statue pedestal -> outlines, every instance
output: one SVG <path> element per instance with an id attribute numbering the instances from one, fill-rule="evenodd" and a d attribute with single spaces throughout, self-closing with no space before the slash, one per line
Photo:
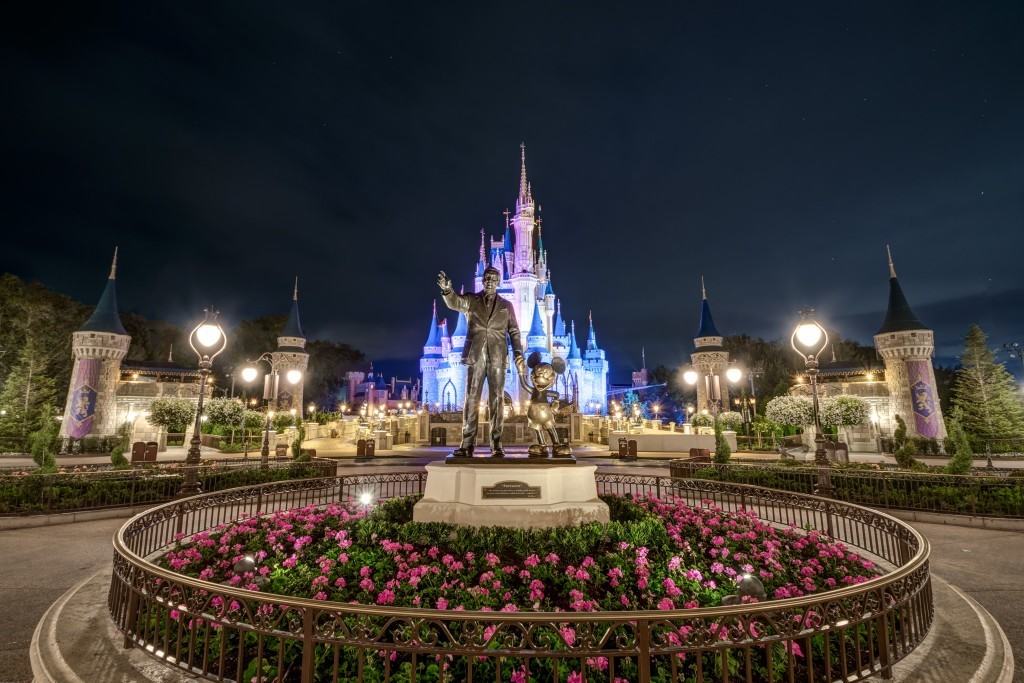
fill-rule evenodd
<path id="1" fill-rule="evenodd" d="M 596 465 L 574 465 L 509 458 L 499 461 L 481 458 L 481 464 L 431 464 L 426 466 L 427 476 L 424 497 L 414 505 L 413 520 L 417 522 L 441 522 L 464 526 L 498 526 L 516 528 L 545 528 L 571 526 L 592 522 L 609 522 L 609 508 L 598 498 L 594 476 Z"/>

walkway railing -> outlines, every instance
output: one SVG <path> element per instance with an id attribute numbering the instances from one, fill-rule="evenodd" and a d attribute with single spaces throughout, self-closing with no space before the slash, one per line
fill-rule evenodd
<path id="1" fill-rule="evenodd" d="M 174 499 L 177 495 L 189 466 L 176 463 L 160 463 L 155 466 L 120 470 L 111 469 L 43 474 L 28 472 L 0 472 L 0 515 L 24 515 L 77 512 L 110 508 L 150 505 Z M 249 461 L 205 462 L 195 467 L 202 490 L 210 492 L 251 484 L 284 479 L 299 479 L 336 475 L 337 463 L 331 460 L 315 459 L 305 462 L 296 462 L 291 459 L 272 459 L 267 470 L 260 469 L 260 461 L 258 457 Z"/>
<path id="2" fill-rule="evenodd" d="M 1002 471 L 997 474 L 954 475 L 935 473 L 876 471 L 857 468 L 831 468 L 830 473 L 833 498 L 872 507 L 1002 517 L 1024 517 L 1024 476 L 1013 476 L 1013 472 Z M 814 490 L 818 473 L 815 467 L 728 463 L 696 463 L 676 459 L 669 464 L 672 477 L 716 480 L 755 485 L 810 494 Z"/>
<path id="3" fill-rule="evenodd" d="M 275 483 L 206 494 L 170 503 L 138 515 L 120 529 L 115 538 L 114 574 L 109 595 L 109 612 L 126 641 L 170 665 L 207 679 L 251 682 L 376 681 L 651 681 L 658 670 L 659 680 L 712 682 L 752 681 L 856 681 L 876 674 L 889 675 L 892 666 L 923 639 L 933 618 L 927 542 L 915 529 L 885 514 L 839 501 L 724 482 L 597 474 L 598 490 L 607 494 L 681 497 L 693 505 L 714 503 L 730 510 L 750 509 L 769 522 L 822 529 L 854 549 L 876 557 L 889 572 L 864 583 L 799 598 L 691 610 L 572 613 L 452 611 L 334 603 L 259 593 L 182 576 L 148 561 L 172 546 L 177 534 L 189 535 L 227 522 L 309 505 L 348 500 L 370 491 L 377 500 L 420 493 L 426 480 L 424 472 L 401 472 Z M 567 625 L 575 630 L 571 642 L 561 635 Z"/>

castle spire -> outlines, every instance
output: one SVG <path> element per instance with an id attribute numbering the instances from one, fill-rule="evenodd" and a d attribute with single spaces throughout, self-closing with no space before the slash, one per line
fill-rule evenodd
<path id="1" fill-rule="evenodd" d="M 424 347 L 438 347 L 441 345 L 439 337 L 439 327 L 437 319 L 437 313 L 436 298 L 433 302 L 432 315 L 428 336 L 424 344 Z"/>
<path id="2" fill-rule="evenodd" d="M 168 363 L 172 363 L 174 362 L 173 357 L 173 343 L 171 343 L 169 349 L 168 359 L 167 361 Z"/>
<path id="3" fill-rule="evenodd" d="M 581 359 L 582 358 L 580 350 L 576 341 L 575 326 L 574 321 L 571 321 L 570 326 L 569 345 L 569 349 L 566 357 L 571 360 Z"/>
<path id="4" fill-rule="evenodd" d="M 589 328 L 587 342 L 587 347 L 588 351 L 597 349 L 596 335 L 593 321 L 592 310 L 588 311 Z"/>
<path id="5" fill-rule="evenodd" d="M 100 298 L 92 314 L 78 331 L 105 332 L 123 335 L 128 335 L 119 317 L 116 292 L 116 267 L 118 250 L 116 246 L 109 276 Z"/>
<path id="6" fill-rule="evenodd" d="M 713 320 L 707 296 L 703 274 L 701 277 L 701 290 L 702 294 L 701 311 L 699 328 L 695 338 L 714 337 L 720 337 L 722 336 L 718 331 Z"/>
<path id="7" fill-rule="evenodd" d="M 646 363 L 645 348 L 643 345 L 641 354 L 642 358 L 642 369 L 646 369 Z"/>
<path id="8" fill-rule="evenodd" d="M 287 320 L 279 338 L 291 338 L 304 339 L 305 335 L 302 331 L 298 305 L 298 277 L 296 276 L 294 281 L 292 305 Z"/>
<path id="9" fill-rule="evenodd" d="M 530 187 L 527 179 L 527 175 L 525 159 L 525 142 L 521 142 L 520 146 L 521 154 L 520 186 L 519 189 L 519 199 L 520 203 L 527 203 L 530 197 Z"/>
<path id="10" fill-rule="evenodd" d="M 891 251 L 887 244 L 887 251 L 890 279 L 890 287 L 887 311 L 882 325 L 877 334 L 911 330 L 923 330 L 928 329 L 917 317 L 910 307 L 895 272 Z"/>

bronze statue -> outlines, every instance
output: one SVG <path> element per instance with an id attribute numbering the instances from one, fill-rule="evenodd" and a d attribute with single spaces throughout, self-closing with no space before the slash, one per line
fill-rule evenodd
<path id="1" fill-rule="evenodd" d="M 530 384 L 524 374 L 520 376 L 521 384 L 530 394 L 530 403 L 527 414 L 531 428 L 535 431 L 538 442 L 529 448 L 529 455 L 532 459 L 549 457 L 548 447 L 545 441 L 545 435 L 549 441 L 555 457 L 572 457 L 571 446 L 560 441 L 555 426 L 555 415 L 559 408 L 558 392 L 549 389 L 555 384 L 557 376 L 563 374 L 566 368 L 564 359 L 557 357 L 553 358 L 551 363 L 542 362 L 539 353 L 533 352 L 526 363 L 531 370 Z M 554 403 L 548 403 L 553 397 Z"/>
<path id="2" fill-rule="evenodd" d="M 509 342 L 511 342 L 515 365 L 521 377 L 525 370 L 520 332 L 511 303 L 496 294 L 501 275 L 496 268 L 488 267 L 483 274 L 483 292 L 460 294 L 454 292 L 451 281 L 443 270 L 436 279 L 445 303 L 450 309 L 466 314 L 469 329 L 462 357 L 463 364 L 467 365 L 467 383 L 463 412 L 463 437 L 461 445 L 451 454 L 456 457 L 472 457 L 478 424 L 478 408 L 484 380 L 488 383 L 488 402 L 491 419 L 491 457 L 501 457 L 505 455 L 501 442 L 503 422 L 503 401 Z"/>

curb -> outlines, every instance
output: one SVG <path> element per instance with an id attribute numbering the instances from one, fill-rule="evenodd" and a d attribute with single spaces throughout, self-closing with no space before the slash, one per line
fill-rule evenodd
<path id="1" fill-rule="evenodd" d="M 66 605 L 83 587 L 105 571 L 100 570 L 75 584 L 63 594 L 44 613 L 33 632 L 29 650 L 30 663 L 35 683 L 84 683 L 71 669 L 60 655 L 59 647 L 56 636 L 56 628 L 61 612 Z M 45 630 L 46 650 L 56 654 L 54 666 L 58 670 L 54 673 L 49 668 L 41 646 Z"/>

